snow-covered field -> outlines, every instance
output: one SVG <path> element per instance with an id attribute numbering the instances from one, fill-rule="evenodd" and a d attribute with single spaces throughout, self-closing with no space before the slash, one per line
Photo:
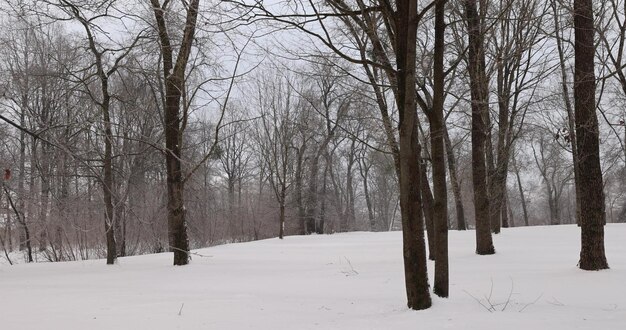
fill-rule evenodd
<path id="1" fill-rule="evenodd" d="M 433 307 L 425 311 L 410 311 L 405 306 L 400 233 L 354 233 L 323 236 L 293 237 L 214 247 L 196 251 L 209 257 L 194 256 L 190 266 L 172 267 L 170 254 L 122 258 L 116 266 L 106 266 L 102 260 L 78 262 L 0 266 L 0 329 L 344 329 L 520 329 L 529 330 L 552 329 L 626 329 L 626 225 L 608 225 L 606 229 L 607 256 L 612 269 L 599 272 L 587 272 L 576 269 L 579 247 L 579 229 L 574 226 L 561 226 L 508 229 L 495 237 L 497 254 L 493 256 L 474 255 L 474 232 L 450 232 L 451 297 L 447 299 L 434 298 Z"/>

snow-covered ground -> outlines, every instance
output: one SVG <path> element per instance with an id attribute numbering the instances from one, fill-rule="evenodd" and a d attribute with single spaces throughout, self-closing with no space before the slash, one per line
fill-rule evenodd
<path id="1" fill-rule="evenodd" d="M 64 263 L 45 263 L 0 267 L 0 329 L 352 329 L 520 329 L 529 330 L 552 329 L 626 329 L 626 225 L 607 225 L 606 244 L 610 271 L 587 272 L 577 269 L 580 230 L 574 226 L 558 226 L 509 229 L 494 237 L 497 253 L 494 257 L 474 255 L 474 232 L 450 232 L 450 267 L 451 295 L 449 299 L 434 298 L 433 307 L 425 311 L 410 311 L 405 306 L 400 233 L 356 233 L 276 239 L 214 247 L 196 251 L 208 257 L 194 256 L 190 266 L 172 267 L 170 254 L 122 258 L 116 266 L 106 266 L 102 260 Z"/>

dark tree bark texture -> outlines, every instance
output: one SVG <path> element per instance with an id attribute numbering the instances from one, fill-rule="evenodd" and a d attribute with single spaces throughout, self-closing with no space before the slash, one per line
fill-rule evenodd
<path id="1" fill-rule="evenodd" d="M 432 303 L 429 292 L 421 203 L 420 188 L 420 166 L 418 161 L 421 149 L 418 139 L 417 119 L 415 93 L 415 80 L 416 40 L 418 19 L 416 0 L 397 0 L 397 12 L 395 16 L 396 36 L 396 56 L 398 76 L 397 83 L 397 95 L 396 100 L 400 115 L 399 127 L 400 193 L 401 214 L 403 233 L 403 249 L 406 291 L 409 308 L 419 310 L 429 308 Z"/>
<path id="2" fill-rule="evenodd" d="M 446 0 L 437 0 L 435 6 L 435 38 L 434 61 L 434 92 L 432 113 L 429 117 L 431 133 L 431 153 L 433 168 L 434 212 L 434 225 L 436 253 L 434 289 L 434 293 L 441 297 L 448 297 L 449 293 L 448 244 L 448 232 L 447 189 L 445 155 L 444 132 L 445 127 L 443 114 L 444 100 L 444 49 L 445 26 L 444 17 Z"/>
<path id="3" fill-rule="evenodd" d="M 472 155 L 472 175 L 474 191 L 474 200 L 476 231 L 476 253 L 480 255 L 487 255 L 495 253 L 490 229 L 489 202 L 487 188 L 487 176 L 485 154 L 486 135 L 487 129 L 484 118 L 488 115 L 488 84 L 485 69 L 484 36 L 481 26 L 481 21 L 477 6 L 477 0 L 466 0 L 465 5 L 469 39 L 468 68 L 470 79 L 472 119 L 471 129 Z"/>
<path id="4" fill-rule="evenodd" d="M 575 51 L 575 66 L 574 85 L 575 117 L 579 171 L 576 184 L 580 187 L 577 191 L 580 195 L 581 245 L 579 268 L 586 270 L 593 270 L 608 269 L 608 264 L 605 256 L 604 241 L 605 208 L 603 189 L 603 183 L 599 155 L 599 130 L 595 107 L 595 90 L 594 57 L 595 53 L 593 11 L 593 2 L 589 0 L 574 0 Z"/>
<path id="5" fill-rule="evenodd" d="M 173 50 L 167 26 L 166 15 L 168 0 L 161 5 L 158 0 L 151 0 L 161 47 L 163 66 L 163 76 L 165 83 L 164 128 L 165 135 L 168 203 L 168 226 L 170 250 L 174 253 L 174 265 L 186 265 L 189 261 L 189 244 L 185 219 L 185 211 L 183 194 L 184 190 L 184 179 L 181 162 L 182 132 L 183 128 L 180 121 L 183 117 L 180 104 L 185 83 L 185 72 L 194 39 L 195 30 L 198 13 L 199 0 L 192 0 L 188 5 L 185 26 L 179 51 L 175 61 L 173 55 Z"/>

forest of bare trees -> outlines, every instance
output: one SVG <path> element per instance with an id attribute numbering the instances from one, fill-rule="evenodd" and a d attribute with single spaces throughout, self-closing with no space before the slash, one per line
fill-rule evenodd
<path id="1" fill-rule="evenodd" d="M 403 231 L 405 276 L 409 308 L 424 309 L 431 305 L 426 259 L 435 260 L 434 294 L 448 297 L 448 230 L 476 229 L 476 254 L 497 254 L 492 238 L 505 227 L 578 224 L 582 232 L 579 268 L 594 270 L 608 268 L 603 241 L 605 223 L 626 221 L 626 1 L 556 0 L 411 0 L 243 1 L 97 0 L 9 0 L 0 4 L 0 153 L 3 178 L 0 194 L 0 246 L 8 260 L 21 250 L 26 261 L 61 261 L 103 258 L 112 265 L 117 257 L 171 251 L 176 265 L 188 264 L 193 248 L 268 238 L 353 231 Z"/>

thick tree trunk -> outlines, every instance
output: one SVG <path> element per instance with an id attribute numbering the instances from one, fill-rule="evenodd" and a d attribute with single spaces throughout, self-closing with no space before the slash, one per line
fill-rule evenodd
<path id="1" fill-rule="evenodd" d="M 186 212 L 184 206 L 183 192 L 184 187 L 182 181 L 180 158 L 171 159 L 175 157 L 170 155 L 171 151 L 167 153 L 166 159 L 168 164 L 167 168 L 168 216 L 168 227 L 170 251 L 174 253 L 173 265 L 184 265 L 188 264 L 189 258 L 188 254 L 189 248 L 185 218 Z"/>
<path id="2" fill-rule="evenodd" d="M 415 90 L 415 75 L 417 20 L 417 0 L 397 0 L 396 27 L 396 56 L 398 77 L 396 99 L 400 116 L 399 125 L 400 197 L 401 213 L 403 233 L 403 247 L 405 278 L 405 283 L 407 294 L 407 304 L 409 308 L 419 310 L 429 308 L 432 304 L 429 292 L 421 203 L 420 188 L 420 169 L 419 160 L 421 149 L 418 138 Z"/>
<path id="3" fill-rule="evenodd" d="M 481 18 L 478 13 L 477 0 L 466 0 L 465 5 L 469 39 L 468 64 L 472 104 L 472 167 L 473 171 L 472 175 L 474 191 L 474 200 L 476 231 L 476 253 L 480 255 L 495 254 L 491 233 L 489 214 L 490 210 L 487 186 L 487 177 L 485 155 L 486 133 L 485 117 L 488 116 L 488 83 L 485 69 L 484 34 L 481 28 Z"/>
<path id="4" fill-rule="evenodd" d="M 170 251 L 174 253 L 174 265 L 184 265 L 188 264 L 189 256 L 188 257 L 189 245 L 185 218 L 184 197 L 183 199 L 184 188 L 182 172 L 180 140 L 180 119 L 179 115 L 180 105 L 180 92 L 176 91 L 182 87 L 182 81 L 181 84 L 168 83 L 169 87 L 167 93 L 168 97 L 166 100 L 165 116 L 166 161 L 167 176 L 168 226 Z"/>
<path id="5" fill-rule="evenodd" d="M 604 246 L 605 205 L 603 189 L 603 181 L 599 155 L 599 131 L 596 113 L 595 96 L 595 83 L 594 60 L 595 50 L 594 37 L 593 2 L 589 0 L 574 0 L 575 54 L 574 94 L 575 104 L 575 116 L 579 172 L 577 184 L 580 195 L 579 201 L 584 202 L 580 205 L 581 235 L 581 247 L 579 267 L 585 270 L 598 270 L 608 268 Z"/>
<path id="6" fill-rule="evenodd" d="M 434 289 L 434 293 L 441 297 L 448 297 L 449 293 L 448 244 L 448 228 L 447 189 L 444 134 L 445 127 L 443 114 L 444 100 L 444 70 L 443 66 L 444 54 L 445 23 L 444 18 L 446 0 L 437 0 L 435 7 L 435 38 L 434 61 L 434 85 L 433 106 L 430 118 L 431 142 L 431 152 L 433 171 L 434 205 L 434 219 L 436 255 Z"/>
<path id="7" fill-rule="evenodd" d="M 184 181 L 181 162 L 182 131 L 181 120 L 185 117 L 181 112 L 181 100 L 182 94 L 185 89 L 185 73 L 192 46 L 195 39 L 195 31 L 198 13 L 199 0 L 191 0 L 186 9 L 186 21 L 180 46 L 176 60 L 174 60 L 173 53 L 165 12 L 158 0 L 151 0 L 160 42 L 163 65 L 163 78 L 165 82 L 164 129 L 166 152 L 165 151 L 167 182 L 168 228 L 170 249 L 174 254 L 174 265 L 186 265 L 189 261 L 189 244 L 185 219 L 186 211 L 184 205 Z"/>

